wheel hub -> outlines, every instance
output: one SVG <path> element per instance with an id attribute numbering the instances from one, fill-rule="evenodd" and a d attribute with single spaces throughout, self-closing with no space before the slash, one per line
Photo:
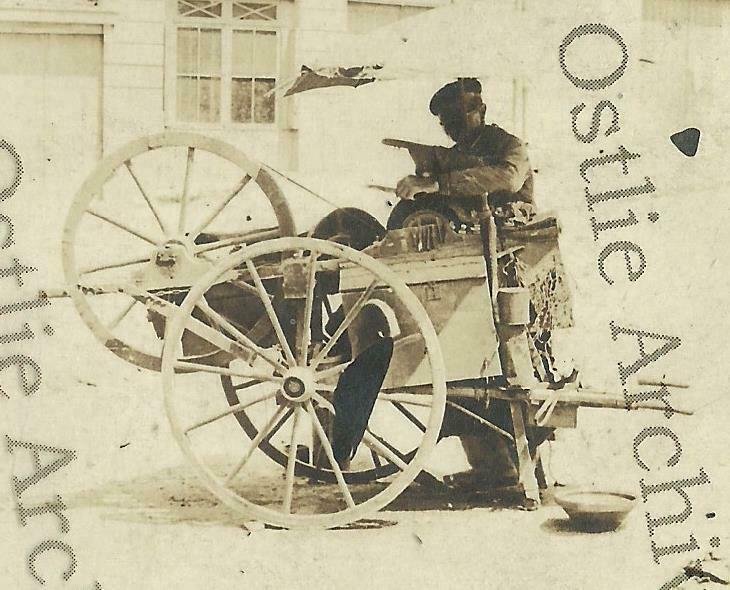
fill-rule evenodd
<path id="1" fill-rule="evenodd" d="M 177 241 L 168 241 L 160 247 L 157 250 L 155 257 L 155 264 L 160 267 L 169 268 L 173 267 L 176 263 L 178 259 L 187 254 L 187 250 L 184 244 Z"/>
<path id="2" fill-rule="evenodd" d="M 148 289 L 171 287 L 179 287 L 183 285 L 191 285 L 210 269 L 211 263 L 195 256 L 193 244 L 184 238 L 172 238 L 156 247 L 152 256 L 151 262 L 144 267 L 136 278 L 136 283 Z"/>
<path id="3" fill-rule="evenodd" d="M 315 384 L 314 375 L 311 370 L 301 367 L 293 367 L 284 377 L 282 391 L 282 395 L 288 400 L 301 403 L 311 399 L 315 390 Z"/>

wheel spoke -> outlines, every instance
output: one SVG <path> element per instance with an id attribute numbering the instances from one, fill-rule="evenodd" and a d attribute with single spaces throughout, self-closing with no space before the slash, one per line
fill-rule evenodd
<path id="1" fill-rule="evenodd" d="M 306 406 L 313 426 L 321 442 L 323 448 L 326 454 L 346 503 L 349 508 L 355 508 L 356 505 L 352 497 L 339 465 L 335 459 L 333 449 L 317 416 L 311 401 L 307 401 Z"/>
<path id="2" fill-rule="evenodd" d="M 491 429 L 514 443 L 515 439 L 510 433 L 502 429 L 484 418 L 456 403 L 447 399 L 446 404 L 465 414 L 486 427 Z"/>
<path id="3" fill-rule="evenodd" d="M 294 407 L 289 407 L 284 414 L 264 438 L 262 442 L 270 442 L 270 440 L 284 425 L 294 413 Z"/>
<path id="4" fill-rule="evenodd" d="M 257 385 L 261 383 L 262 382 L 256 379 L 252 379 L 244 382 L 237 385 L 232 385 L 232 389 L 236 391 L 240 390 L 241 389 L 246 389 L 253 386 Z"/>
<path id="5" fill-rule="evenodd" d="M 314 369 L 326 356 L 355 318 L 364 306 L 369 300 L 379 280 L 375 278 L 361 295 L 353 306 L 348 312 L 345 317 L 332 336 L 312 361 L 311 365 Z"/>
<path id="6" fill-rule="evenodd" d="M 269 355 L 268 351 L 259 346 L 239 330 L 229 321 L 220 314 L 211 308 L 204 300 L 195 305 L 214 322 L 218 323 L 221 327 L 228 331 L 236 340 L 240 345 L 254 352 L 280 371 L 285 371 L 286 367 L 277 360 Z M 218 332 L 221 336 L 226 337 L 222 333 Z"/>
<path id="7" fill-rule="evenodd" d="M 131 303 L 130 303 L 119 313 L 115 316 L 109 324 L 105 327 L 110 331 L 114 330 L 128 314 L 132 309 L 138 302 L 136 299 L 132 299 Z"/>
<path id="8" fill-rule="evenodd" d="M 336 414 L 333 404 L 328 400 L 318 393 L 313 393 L 313 399 L 320 405 L 329 411 L 332 415 Z"/>
<path id="9" fill-rule="evenodd" d="M 407 463 L 403 459 L 403 455 L 388 443 L 377 437 L 368 430 L 367 429 L 361 441 L 374 452 L 386 459 L 388 461 L 396 466 L 404 472 L 408 467 Z"/>
<path id="10" fill-rule="evenodd" d="M 192 332 L 201 338 L 217 346 L 222 350 L 248 362 L 251 353 L 260 354 L 257 350 L 247 347 L 242 343 L 236 341 L 192 316 L 187 316 L 184 328 Z M 110 291 L 103 290 L 100 292 L 115 292 L 127 294 L 142 303 L 149 309 L 159 313 L 169 321 L 173 319 L 180 308 L 176 305 L 154 294 L 144 290 L 132 284 L 128 284 Z M 273 362 L 274 366 L 278 369 L 280 364 Z M 169 338 L 166 342 L 170 342 Z"/>
<path id="11" fill-rule="evenodd" d="M 265 308 L 287 360 L 290 366 L 296 365 L 296 361 L 293 354 L 274 309 L 272 303 L 254 264 L 250 259 L 246 259 L 246 265 L 250 274 L 253 279 L 261 300 Z"/>
<path id="12" fill-rule="evenodd" d="M 266 382 L 281 383 L 283 378 L 254 371 L 247 371 L 233 370 L 229 368 L 178 360 L 174 365 L 176 368 L 185 369 L 235 377 L 250 378 L 262 382 Z"/>
<path id="13" fill-rule="evenodd" d="M 401 393 L 380 393 L 378 397 L 378 401 L 387 401 L 393 403 L 406 404 L 423 407 L 431 407 L 430 396 L 425 394 Z"/>
<path id="14" fill-rule="evenodd" d="M 336 387 L 335 385 L 323 384 L 322 385 L 321 383 L 316 385 L 316 391 L 322 393 L 334 393 Z"/>
<path id="15" fill-rule="evenodd" d="M 227 282 L 231 283 L 230 284 L 242 290 L 255 295 L 258 297 L 260 292 L 253 286 L 240 279 L 235 279 Z"/>
<path id="16" fill-rule="evenodd" d="M 98 212 L 90 208 L 86 210 L 89 214 L 110 224 L 156 247 L 159 243 L 153 238 L 139 231 L 129 227 Z"/>
<path id="17" fill-rule="evenodd" d="M 246 174 L 242 178 L 228 195 L 224 198 L 222 202 L 218 204 L 205 220 L 204 220 L 189 234 L 192 238 L 196 237 L 206 229 L 223 210 L 228 205 L 232 199 L 236 197 L 252 178 L 250 175 Z"/>
<path id="18" fill-rule="evenodd" d="M 374 451 L 370 449 L 371 458 L 373 462 L 374 468 L 378 469 L 382 467 L 382 464 L 380 460 L 380 456 Z"/>
<path id="19" fill-rule="evenodd" d="M 178 232 L 183 233 L 186 221 L 187 207 L 191 178 L 192 177 L 191 172 L 193 163 L 195 148 L 193 147 L 188 147 L 187 154 L 185 174 L 183 184 L 183 188 L 181 196 L 180 208 L 178 220 Z"/>
<path id="20" fill-rule="evenodd" d="M 316 280 L 316 263 L 319 253 L 312 249 L 309 256 L 307 283 L 306 291 L 304 315 L 304 325 L 302 331 L 298 362 L 302 366 L 306 366 L 308 359 L 308 350 L 311 340 L 311 326 L 315 286 Z"/>
<path id="21" fill-rule="evenodd" d="M 367 429 L 362 442 L 371 450 L 371 454 L 376 454 L 381 456 L 391 463 L 404 470 L 408 467 L 404 460 L 405 456 L 397 449 L 385 441 L 375 435 Z M 320 395 L 314 394 L 313 398 L 323 407 L 335 415 L 335 409 L 331 402 L 325 399 Z"/>
<path id="22" fill-rule="evenodd" d="M 251 406 L 261 402 L 275 397 L 277 392 L 275 391 L 270 391 L 249 400 L 234 405 L 225 410 L 196 423 L 188 427 L 184 432 L 186 434 L 193 430 L 209 424 L 229 415 L 237 413 Z"/>
<path id="23" fill-rule="evenodd" d="M 287 461 L 285 481 L 285 487 L 283 503 L 283 509 L 286 514 L 291 513 L 291 507 L 295 475 L 295 471 L 297 448 L 297 430 L 301 409 L 296 407 L 294 413 L 294 418 Z"/>
<path id="24" fill-rule="evenodd" d="M 413 414 L 399 402 L 394 402 L 393 406 L 402 414 L 413 424 L 420 430 L 425 433 L 426 431 L 426 426 Z"/>
<path id="25" fill-rule="evenodd" d="M 317 380 L 327 379 L 332 377 L 337 376 L 345 370 L 353 361 L 351 360 L 316 372 Z"/>
<path id="26" fill-rule="evenodd" d="M 237 333 L 236 336 L 237 340 L 233 340 L 221 332 L 192 317 L 189 317 L 185 327 L 198 336 L 217 346 L 222 350 L 228 352 L 250 364 L 252 354 L 260 356 L 279 371 L 286 371 L 285 367 L 275 359 L 268 356 L 267 352 L 251 342 L 251 343 L 237 339 L 243 334 Z"/>
<path id="27" fill-rule="evenodd" d="M 203 253 L 231 246 L 262 241 L 268 239 L 273 239 L 281 237 L 281 231 L 277 228 L 269 228 L 271 229 L 257 230 L 202 244 L 196 245 L 194 249 L 194 253 Z"/>
<path id="28" fill-rule="evenodd" d="M 124 261 L 122 262 L 106 264 L 101 266 L 92 267 L 85 269 L 79 271 L 79 276 L 112 269 L 121 268 L 128 266 L 150 262 L 150 257 L 142 257 Z"/>
<path id="29" fill-rule="evenodd" d="M 160 216 L 153 205 L 147 193 L 144 189 L 138 177 L 132 167 L 130 159 L 124 162 L 125 167 L 128 171 L 141 194 L 147 204 L 149 209 L 155 218 L 161 230 L 166 237 L 168 233 Z"/>
<path id="30" fill-rule="evenodd" d="M 255 450 L 269 433 L 272 429 L 275 423 L 286 410 L 286 406 L 280 406 L 261 430 L 256 435 L 247 451 L 234 468 L 224 480 L 224 485 L 228 485 L 238 474 L 243 469 Z"/>

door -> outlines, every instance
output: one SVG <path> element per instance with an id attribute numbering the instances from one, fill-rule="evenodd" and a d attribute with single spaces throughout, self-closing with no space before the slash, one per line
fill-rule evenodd
<path id="1" fill-rule="evenodd" d="M 41 282 L 43 275 L 53 284 L 61 284 L 60 239 L 63 221 L 74 194 L 101 155 L 102 35 L 80 34 L 0 33 L 0 90 L 2 97 L 0 112 L 0 137 L 13 145 L 23 163 L 23 181 L 14 196 L 0 205 L 3 213 L 13 219 L 15 226 L 15 256 L 38 269 L 32 279 Z M 1 163 L 5 179 L 10 158 L 7 153 L 0 153 Z"/>

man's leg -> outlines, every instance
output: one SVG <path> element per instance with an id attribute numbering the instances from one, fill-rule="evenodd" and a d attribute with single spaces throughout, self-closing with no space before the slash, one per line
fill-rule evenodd
<path id="1" fill-rule="evenodd" d="M 478 434 L 461 435 L 460 440 L 471 469 L 469 473 L 474 481 L 489 487 L 503 487 L 517 484 L 518 478 L 518 473 L 513 460 L 511 450 L 506 439 L 500 435 L 483 427 L 483 431 Z"/>
<path id="2" fill-rule="evenodd" d="M 516 457 L 510 443 L 505 437 L 450 405 L 447 405 L 441 432 L 442 437 L 458 435 L 471 470 L 446 477 L 452 484 L 461 484 L 478 489 L 482 487 L 498 487 L 515 484 L 519 481 L 516 466 Z M 452 398 L 453 402 L 488 421 L 506 432 L 512 432 L 512 421 L 508 403 L 504 400 L 495 399 L 490 402 L 488 408 L 485 402 L 466 398 Z"/>

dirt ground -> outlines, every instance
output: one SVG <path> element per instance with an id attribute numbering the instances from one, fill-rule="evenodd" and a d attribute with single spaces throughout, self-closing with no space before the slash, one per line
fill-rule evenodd
<path id="1" fill-rule="evenodd" d="M 414 485 L 377 517 L 329 531 L 285 531 L 243 522 L 198 486 L 194 473 L 181 467 L 67 497 L 70 518 L 103 527 L 109 532 L 95 547 L 96 561 L 105 564 L 104 577 L 110 587 L 127 588 L 170 587 L 224 589 L 240 587 L 259 588 L 494 588 L 511 589 L 538 588 L 584 589 L 589 588 L 658 588 L 655 573 L 646 566 L 646 535 L 641 514 L 637 509 L 617 531 L 589 533 L 576 528 L 547 493 L 543 506 L 535 512 L 518 509 L 519 496 L 466 492 L 437 492 Z M 728 577 L 726 561 L 706 561 L 703 569 L 718 578 L 692 578 L 678 588 L 720 588 Z M 309 503 L 335 502 L 338 491 L 334 485 L 317 485 L 314 493 L 299 501 Z M 276 494 L 277 478 L 260 477 L 248 484 L 252 492 Z M 156 555 L 148 554 L 152 538 Z M 141 567 L 129 568 L 130 560 Z"/>
<path id="2" fill-rule="evenodd" d="M 38 351 L 38 360 L 44 368 L 44 395 L 30 399 L 13 394 L 3 417 L 4 433 L 15 439 L 74 450 L 77 458 L 22 494 L 25 507 L 62 498 L 70 532 L 60 533 L 58 519 L 47 513 L 30 519 L 25 527 L 20 524 L 10 478 L 33 472 L 27 458 L 17 452 L 0 463 L 0 529 L 7 540 L 0 561 L 4 588 L 39 588 L 27 569 L 28 554 L 41 541 L 58 538 L 74 548 L 78 568 L 69 584 L 48 587 L 92 588 L 96 578 L 104 589 L 185 589 L 228 590 L 234 588 L 428 588 L 575 589 L 657 588 L 681 572 L 688 559 L 707 554 L 707 539 L 723 532 L 724 512 L 719 487 L 692 494 L 694 512 L 686 527 L 678 529 L 678 542 L 694 531 L 703 549 L 656 566 L 652 560 L 643 507 L 638 504 L 619 531 L 589 534 L 572 528 L 564 512 L 547 498 L 541 509 L 530 512 L 515 507 L 514 497 L 498 500 L 481 493 L 438 493 L 413 486 L 374 518 L 336 530 L 277 530 L 242 522 L 201 486 L 195 472 L 184 462 L 167 425 L 159 375 L 127 365 L 102 348 L 81 325 L 68 301 L 54 306 L 48 316 L 57 328 L 65 326 L 64 347 L 59 341 Z M 580 415 L 578 429 L 560 431 L 547 460 L 553 479 L 565 485 L 636 491 L 640 474 L 631 455 L 633 435 L 656 418 L 657 413 L 587 410 Z M 686 473 L 700 463 L 722 482 L 722 429 L 696 430 L 696 418 L 677 417 L 673 421 L 678 433 L 694 432 L 694 441 L 685 448 Z M 449 438 L 439 443 L 428 467 L 441 475 L 467 467 L 457 439 Z M 263 456 L 245 483 L 260 498 L 279 493 L 280 479 L 271 476 L 270 461 Z M 308 490 L 304 481 L 298 487 L 297 501 L 314 504 L 332 501 L 335 488 L 321 484 Z M 64 557 L 48 555 L 37 560 L 42 572 L 65 568 Z M 717 578 L 727 580 L 724 560 L 710 563 Z M 711 581 L 697 587 L 713 588 Z M 704 515 L 717 512 L 714 521 Z"/>

